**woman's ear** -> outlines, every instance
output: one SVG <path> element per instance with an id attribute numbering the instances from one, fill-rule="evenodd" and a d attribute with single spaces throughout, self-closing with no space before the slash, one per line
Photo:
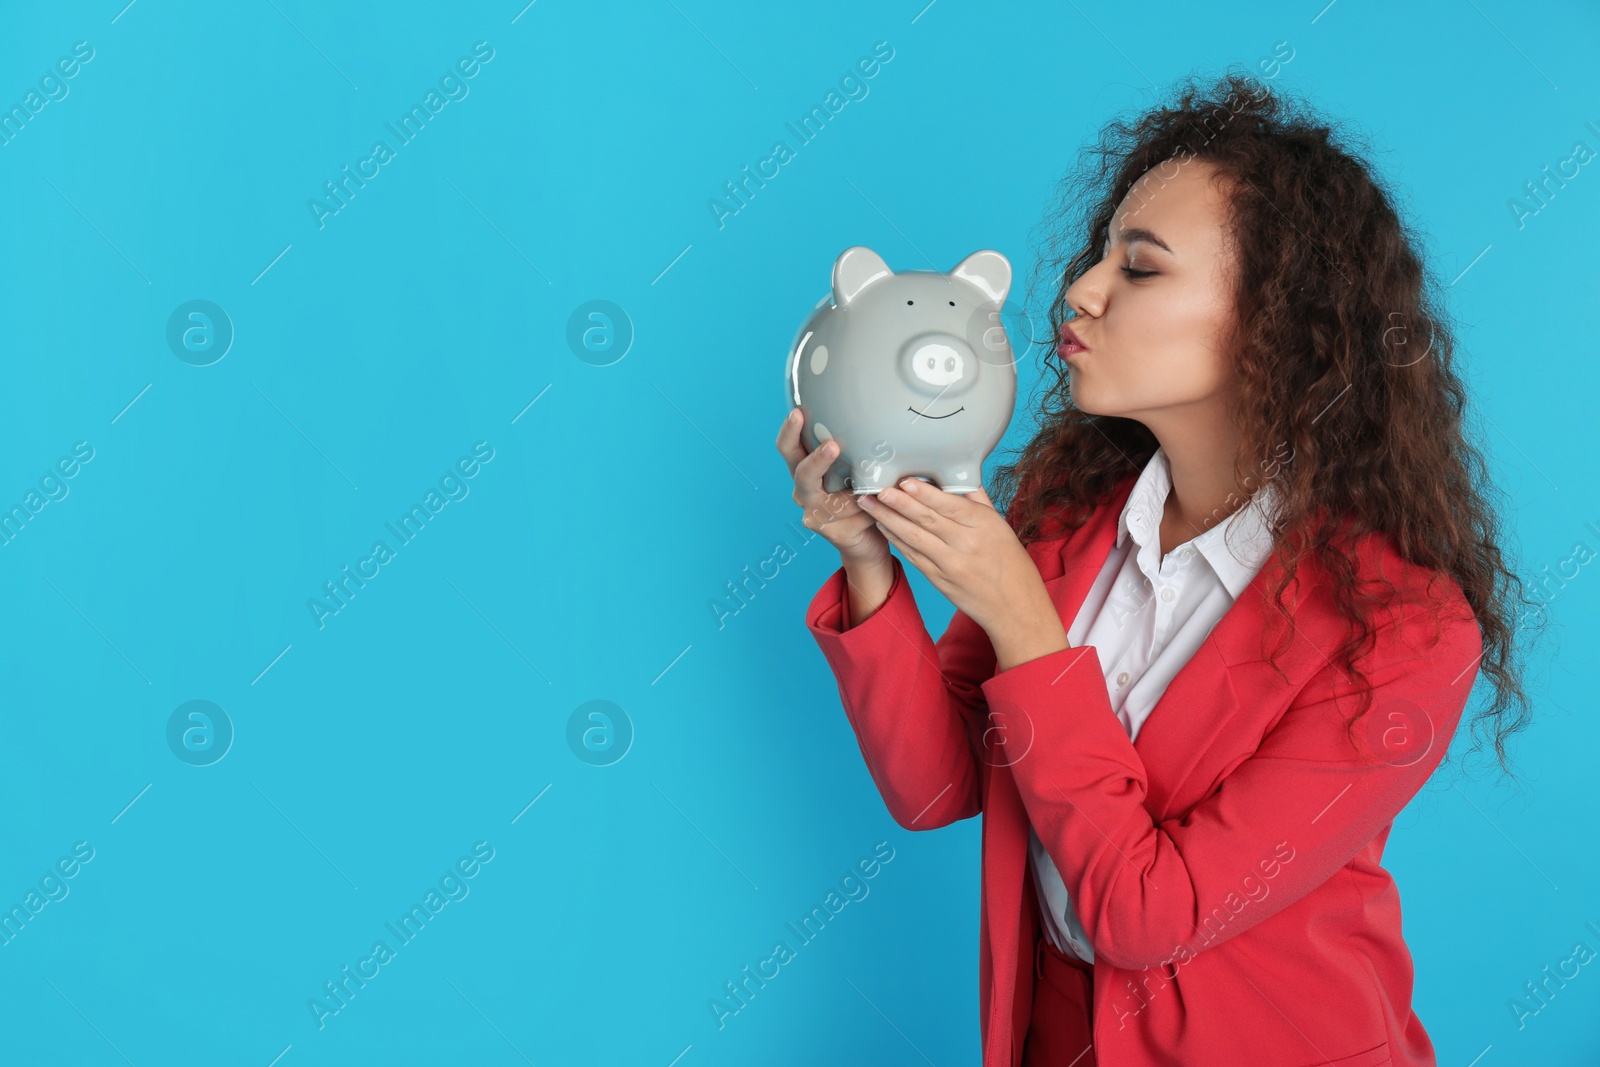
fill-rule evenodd
<path id="1" fill-rule="evenodd" d="M 1008 260 L 999 252 L 991 250 L 980 250 L 969 255 L 952 270 L 951 276 L 960 278 L 976 286 L 997 305 L 1002 305 L 1011 285 L 1012 271 Z"/>
<path id="2" fill-rule="evenodd" d="M 840 254 L 834 265 L 832 287 L 834 305 L 841 308 L 858 296 L 865 287 L 878 279 L 893 275 L 885 261 L 870 249 L 864 246 L 852 246 Z"/>

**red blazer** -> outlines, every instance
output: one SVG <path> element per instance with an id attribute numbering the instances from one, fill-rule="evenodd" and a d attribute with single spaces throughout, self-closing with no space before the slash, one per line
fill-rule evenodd
<path id="1" fill-rule="evenodd" d="M 1429 573 L 1403 561 L 1386 535 L 1367 535 L 1357 546 L 1360 576 L 1383 575 L 1401 591 L 1400 609 L 1375 612 L 1376 645 L 1363 661 L 1375 702 L 1351 738 L 1344 729 L 1357 707 L 1354 682 L 1332 663 L 1345 626 L 1315 560 L 1306 560 L 1285 596 L 1294 635 L 1276 670 L 1267 662 L 1271 584 L 1282 571 L 1276 551 L 1170 684 L 1133 743 L 1113 712 L 1096 648 L 1072 647 L 995 673 L 995 654 L 984 630 L 958 610 L 936 644 L 924 626 L 898 558 L 889 600 L 864 622 L 840 632 L 844 569 L 831 575 L 808 606 L 807 624 L 830 665 L 870 774 L 895 820 L 908 830 L 931 830 L 983 812 L 979 1001 L 984 1067 L 1017 1067 L 1029 1022 L 1040 917 L 1026 862 L 1030 821 L 1058 867 L 1094 949 L 1094 1041 L 1100 1066 L 1434 1067 L 1434 1047 L 1411 1006 L 1413 974 L 1395 883 L 1379 863 L 1393 821 L 1442 760 L 1462 714 L 1482 652 L 1482 633 L 1457 583 L 1439 574 L 1426 604 Z M 1133 475 L 1077 531 L 1028 548 L 1063 621 L 1069 627 L 1109 552 Z"/>

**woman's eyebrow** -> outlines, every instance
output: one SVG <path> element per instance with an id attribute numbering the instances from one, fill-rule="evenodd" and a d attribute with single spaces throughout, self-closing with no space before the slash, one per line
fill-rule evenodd
<path id="1" fill-rule="evenodd" d="M 1126 243 L 1132 243 L 1138 241 L 1144 241 L 1152 244 L 1171 254 L 1173 250 L 1153 232 L 1144 228 L 1134 227 L 1121 231 L 1121 238 Z"/>

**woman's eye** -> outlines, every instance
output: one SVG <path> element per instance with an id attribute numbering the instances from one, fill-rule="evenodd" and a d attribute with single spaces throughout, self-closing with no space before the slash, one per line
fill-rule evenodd
<path id="1" fill-rule="evenodd" d="M 1159 272 L 1139 270 L 1125 266 L 1120 268 L 1125 275 L 1131 279 L 1139 279 L 1155 275 Z"/>

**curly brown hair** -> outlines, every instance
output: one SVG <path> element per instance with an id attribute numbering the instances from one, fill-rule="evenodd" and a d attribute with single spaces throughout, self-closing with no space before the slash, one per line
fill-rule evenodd
<path id="1" fill-rule="evenodd" d="M 1355 663 L 1374 643 L 1366 609 L 1391 602 L 1396 588 L 1385 581 L 1382 597 L 1359 591 L 1354 544 L 1367 533 L 1386 535 L 1404 560 L 1455 580 L 1477 618 L 1483 637 L 1482 673 L 1492 679 L 1496 696 L 1471 725 L 1493 724 L 1496 759 L 1511 777 L 1505 741 L 1532 718 L 1522 684 L 1514 601 L 1533 606 L 1520 621 L 1543 624 L 1543 606 L 1522 596 L 1523 582 L 1504 564 L 1485 460 L 1462 432 L 1467 393 L 1453 366 L 1453 338 L 1438 283 L 1417 251 L 1420 241 L 1395 208 L 1396 198 L 1359 153 L 1302 103 L 1232 69 L 1211 84 L 1181 81 L 1170 99 L 1127 120 L 1112 120 L 1062 181 L 1035 281 L 1057 287 L 1046 337 L 1032 338 L 1048 371 L 1038 430 L 1014 461 L 992 474 L 993 497 L 1025 545 L 1076 528 L 1152 457 L 1159 443 L 1149 428 L 1130 418 L 1088 414 L 1075 407 L 1055 341 L 1069 316 L 1066 289 L 1096 263 L 1116 209 L 1141 175 L 1173 160 L 1203 159 L 1224 175 L 1232 243 L 1237 256 L 1233 361 L 1242 386 L 1231 410 L 1244 434 L 1234 473 L 1242 486 L 1261 481 L 1254 472 L 1271 468 L 1283 496 L 1273 534 L 1282 546 L 1284 571 L 1270 598 L 1284 615 L 1283 593 L 1307 555 L 1325 572 L 1351 634 L 1337 652 L 1345 671 L 1365 682 Z M 1367 684 L 1362 713 L 1373 701 Z"/>

